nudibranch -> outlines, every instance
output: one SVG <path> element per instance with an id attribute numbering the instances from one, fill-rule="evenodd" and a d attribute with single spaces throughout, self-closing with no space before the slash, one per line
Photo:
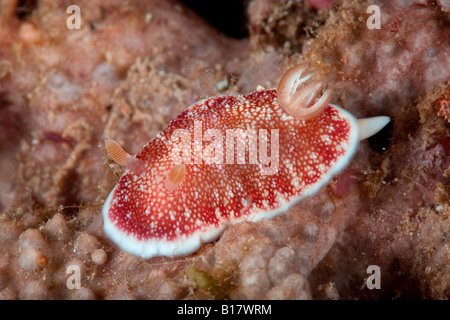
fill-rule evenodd
<path id="1" fill-rule="evenodd" d="M 104 231 L 123 250 L 143 258 L 158 256 L 172 257 L 189 254 L 197 250 L 202 243 L 215 240 L 227 226 L 244 221 L 255 221 L 272 218 L 285 211 L 299 200 L 315 193 L 346 167 L 356 151 L 359 141 L 381 130 L 391 119 L 383 116 L 358 120 L 345 110 L 326 101 L 328 97 L 319 100 L 322 110 L 314 116 L 303 120 L 288 113 L 280 106 L 277 89 L 269 89 L 241 96 L 228 96 L 214 97 L 195 103 L 170 122 L 166 129 L 149 142 L 134 156 L 127 153 L 113 140 L 107 139 L 105 145 L 110 156 L 125 167 L 125 172 L 103 205 Z"/>

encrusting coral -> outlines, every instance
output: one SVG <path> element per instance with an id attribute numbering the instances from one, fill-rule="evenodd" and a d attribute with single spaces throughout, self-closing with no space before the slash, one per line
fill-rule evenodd
<path id="1" fill-rule="evenodd" d="M 238 40 L 225 37 L 177 1 L 113 1 L 101 6 L 98 1 L 78 1 L 83 20 L 81 30 L 68 29 L 66 7 L 58 2 L 35 2 L 28 8 L 18 1 L 3 1 L 0 7 L 0 293 L 0 299 L 198 299 L 202 298 L 259 299 L 342 299 L 419 298 L 446 299 L 450 298 L 449 205 L 449 163 L 448 82 L 450 77 L 448 9 L 439 1 L 335 1 L 334 7 L 316 10 L 303 1 L 273 0 L 253 0 L 248 8 L 250 38 Z M 247 94 L 258 87 L 275 88 L 284 71 L 300 62 L 306 62 L 334 85 L 332 102 L 340 105 L 359 118 L 384 114 L 392 117 L 392 124 L 375 137 L 361 144 L 350 166 L 313 197 L 303 200 L 285 213 L 270 221 L 246 222 L 229 227 L 216 242 L 205 244 L 195 253 L 184 257 L 141 259 L 120 250 L 103 232 L 102 204 L 122 173 L 120 168 L 109 160 L 102 145 L 104 137 L 113 138 L 133 154 L 165 127 L 170 120 L 197 100 L 217 95 Z M 381 289 L 369 289 L 366 284 L 369 265 L 380 266 L 382 280 Z M 380 29 L 367 28 L 367 7 L 373 3 L 381 9 Z M 80 288 L 71 288 L 74 270 L 79 270 Z"/>

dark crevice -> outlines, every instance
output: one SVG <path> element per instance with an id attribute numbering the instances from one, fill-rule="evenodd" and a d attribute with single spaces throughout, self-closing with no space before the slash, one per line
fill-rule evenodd
<path id="1" fill-rule="evenodd" d="M 16 6 L 15 14 L 19 20 L 23 20 L 25 19 L 36 9 L 38 1 L 36 0 L 19 0 L 18 3 L 17 8 Z"/>
<path id="2" fill-rule="evenodd" d="M 80 203 L 79 197 L 80 191 L 79 187 L 81 184 L 81 179 L 76 170 L 71 170 L 67 175 L 64 185 L 62 186 L 60 195 L 63 198 L 64 208 L 62 212 L 62 215 L 67 218 L 72 218 L 77 215 L 81 208 L 75 204 Z"/>
<path id="3" fill-rule="evenodd" d="M 232 38 L 241 39 L 249 37 L 248 29 L 247 8 L 249 1 L 245 0 L 212 1 L 210 0 L 181 0 L 185 5 L 202 17 L 222 33 Z"/>
<path id="4" fill-rule="evenodd" d="M 393 127 L 393 121 L 391 118 L 391 121 L 380 131 L 376 134 L 368 138 L 368 142 L 371 148 L 376 151 L 380 153 L 384 152 L 389 147 L 392 135 Z"/>

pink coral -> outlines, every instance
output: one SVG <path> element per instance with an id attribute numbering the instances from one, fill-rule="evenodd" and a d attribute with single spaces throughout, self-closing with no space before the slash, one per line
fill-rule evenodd
<path id="1" fill-rule="evenodd" d="M 446 122 L 450 122 L 450 81 L 448 81 L 446 85 L 446 90 L 434 103 L 434 108 L 439 116 L 445 117 L 444 118 L 448 121 Z"/>
<path id="2" fill-rule="evenodd" d="M 333 0 L 305 0 L 309 3 L 314 7 L 317 9 L 328 8 L 330 8 L 333 4 Z"/>

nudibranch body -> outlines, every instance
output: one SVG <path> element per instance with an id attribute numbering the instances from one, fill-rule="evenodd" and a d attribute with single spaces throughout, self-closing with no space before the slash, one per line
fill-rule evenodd
<path id="1" fill-rule="evenodd" d="M 106 234 L 125 251 L 144 258 L 185 255 L 196 251 L 202 243 L 215 240 L 228 225 L 246 221 L 255 221 L 271 218 L 285 211 L 296 202 L 315 193 L 346 167 L 356 150 L 359 140 L 377 132 L 389 122 L 389 117 L 377 117 L 358 121 L 348 112 L 337 106 L 327 105 L 319 115 L 305 120 L 298 119 L 283 111 L 278 101 L 276 89 L 259 91 L 243 96 L 214 97 L 194 104 L 169 123 L 168 127 L 143 147 L 136 156 L 127 155 L 113 140 L 106 140 L 106 146 L 111 156 L 126 167 L 126 171 L 108 197 L 103 207 L 104 227 Z"/>

